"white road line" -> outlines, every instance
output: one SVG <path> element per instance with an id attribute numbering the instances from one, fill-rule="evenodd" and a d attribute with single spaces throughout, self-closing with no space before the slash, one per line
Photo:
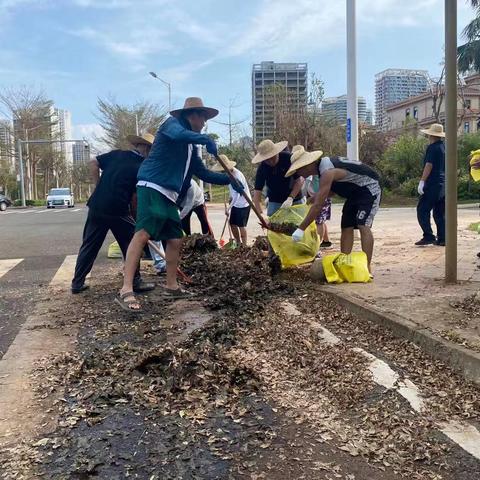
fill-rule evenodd
<path id="1" fill-rule="evenodd" d="M 64 260 L 62 264 L 51 281 L 49 286 L 56 287 L 70 287 L 71 282 L 74 273 L 77 255 L 67 255 Z"/>
<path id="2" fill-rule="evenodd" d="M 43 210 L 39 210 L 32 213 L 41 213 L 48 212 L 51 210 L 49 209 L 45 209 Z"/>
<path id="3" fill-rule="evenodd" d="M 82 210 L 82 208 L 76 208 L 78 209 L 73 209 L 72 212 L 77 212 Z"/>
<path id="4" fill-rule="evenodd" d="M 19 259 L 10 259 L 0 260 L 0 278 L 4 276 L 9 271 L 21 262 L 23 261 L 23 258 Z"/>
<path id="5" fill-rule="evenodd" d="M 440 424 L 439 426 L 442 432 L 453 441 L 459 445 L 469 453 L 478 459 L 480 459 L 480 432 L 473 426 L 464 422 L 450 421 Z"/>

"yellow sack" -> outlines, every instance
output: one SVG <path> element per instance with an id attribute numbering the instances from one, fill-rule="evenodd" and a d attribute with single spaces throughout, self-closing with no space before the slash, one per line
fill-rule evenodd
<path id="1" fill-rule="evenodd" d="M 320 240 L 317 234 L 315 222 L 313 222 L 305 231 L 304 237 L 300 242 L 294 243 L 290 235 L 274 232 L 269 230 L 267 234 L 269 242 L 275 253 L 280 259 L 283 268 L 293 267 L 313 261 L 319 249 L 320 244 Z M 310 208 L 308 205 L 303 204 L 301 205 L 295 205 L 289 208 L 281 208 L 270 217 L 270 220 L 275 223 L 292 223 L 299 226 L 306 216 Z"/>
<path id="2" fill-rule="evenodd" d="M 342 253 L 338 254 L 327 255 L 321 259 L 326 279 L 328 283 L 334 283 L 338 284 L 346 282 L 347 283 L 367 283 L 371 281 L 366 254 L 363 252 L 353 252 L 347 255 Z"/>
<path id="3" fill-rule="evenodd" d="M 478 168 L 473 168 L 473 165 L 478 164 L 480 163 L 480 150 L 471 151 L 470 167 L 471 166 L 472 168 L 470 169 L 470 173 L 475 182 L 476 182 L 480 181 L 480 169 Z"/>
<path id="4" fill-rule="evenodd" d="M 109 245 L 107 256 L 109 258 L 123 258 L 123 256 L 120 248 L 117 242 L 115 241 Z"/>

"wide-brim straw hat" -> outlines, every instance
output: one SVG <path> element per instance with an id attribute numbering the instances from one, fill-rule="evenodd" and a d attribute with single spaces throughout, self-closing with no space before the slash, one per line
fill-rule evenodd
<path id="1" fill-rule="evenodd" d="M 188 112 L 190 110 L 200 110 L 204 111 L 207 120 L 213 118 L 218 115 L 219 111 L 213 108 L 204 106 L 202 99 L 198 97 L 189 97 L 185 100 L 183 108 L 174 110 L 170 112 L 170 115 L 177 118 L 184 112 Z"/>
<path id="2" fill-rule="evenodd" d="M 286 178 L 294 174 L 297 170 L 314 162 L 320 158 L 323 154 L 323 151 L 319 150 L 317 151 L 307 152 L 302 145 L 295 145 L 292 150 L 291 162 L 291 166 L 285 175 Z"/>
<path id="3" fill-rule="evenodd" d="M 436 123 L 431 125 L 428 129 L 424 129 L 420 130 L 421 132 L 422 133 L 426 135 L 433 136 L 441 138 L 445 137 L 445 134 L 444 129 L 442 124 L 438 124 Z"/>
<path id="4" fill-rule="evenodd" d="M 273 157 L 285 149 L 288 145 L 288 141 L 282 141 L 275 143 L 271 140 L 265 138 L 257 147 L 257 153 L 252 160 L 252 163 L 255 164 L 259 163 Z"/>
<path id="5" fill-rule="evenodd" d="M 153 145 L 155 137 L 151 134 L 147 133 L 144 134 L 140 136 L 136 135 L 128 135 L 127 137 L 127 141 L 133 145 L 141 144 L 145 144 L 151 146 Z"/>
<path id="6" fill-rule="evenodd" d="M 236 162 L 232 161 L 224 154 L 220 154 L 219 156 L 224 162 L 227 166 L 228 169 L 231 170 L 236 166 Z M 224 170 L 223 166 L 218 162 L 213 166 L 212 171 L 219 172 L 223 172 Z"/>

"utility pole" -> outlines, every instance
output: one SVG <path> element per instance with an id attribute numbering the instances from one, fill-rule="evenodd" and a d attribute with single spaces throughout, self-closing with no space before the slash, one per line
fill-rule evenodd
<path id="1" fill-rule="evenodd" d="M 356 51 L 356 0 L 346 0 L 347 36 L 347 122 L 346 129 L 347 151 L 347 157 L 351 160 L 359 160 L 358 147 L 358 111 L 356 67 L 357 54 Z"/>
<path id="2" fill-rule="evenodd" d="M 457 283 L 457 0 L 445 0 L 445 88 L 446 92 L 445 99 L 446 127 L 446 197 L 446 236 L 445 259 L 445 283 Z"/>

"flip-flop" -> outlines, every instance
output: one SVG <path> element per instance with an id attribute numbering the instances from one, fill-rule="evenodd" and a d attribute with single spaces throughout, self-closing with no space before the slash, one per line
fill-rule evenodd
<path id="1" fill-rule="evenodd" d="M 195 294 L 191 292 L 189 292 L 179 287 L 178 289 L 170 289 L 166 287 L 162 287 L 162 296 L 166 298 L 176 299 L 187 298 L 191 298 L 195 296 Z"/>
<path id="2" fill-rule="evenodd" d="M 115 298 L 114 302 L 118 305 L 125 311 L 136 314 L 139 313 L 143 313 L 143 310 L 140 304 L 132 291 L 132 292 L 127 292 L 120 294 Z M 134 304 L 140 305 L 139 309 L 130 308 Z M 128 297 L 133 297 L 129 300 L 127 300 Z"/>

